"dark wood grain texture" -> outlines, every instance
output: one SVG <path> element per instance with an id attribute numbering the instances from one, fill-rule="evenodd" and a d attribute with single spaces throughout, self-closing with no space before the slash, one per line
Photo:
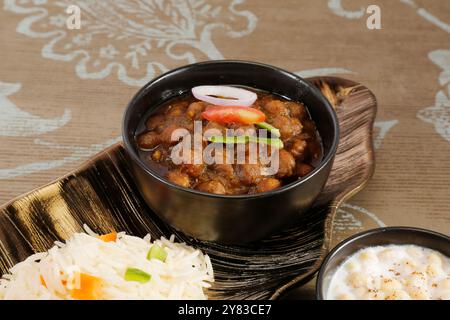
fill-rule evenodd
<path id="1" fill-rule="evenodd" d="M 321 90 L 334 105 L 340 122 L 341 138 L 331 174 L 323 192 L 311 210 L 300 218 L 294 227 L 262 241 L 243 246 L 229 246 L 195 240 L 177 232 L 164 223 L 150 210 L 141 197 L 133 181 L 121 144 L 117 144 L 98 154 L 76 170 L 56 181 L 15 199 L 0 208 L 0 273 L 4 273 L 13 265 L 35 252 L 48 250 L 55 240 L 64 240 L 74 233 L 82 230 L 82 225 L 86 224 L 98 233 L 106 233 L 113 230 L 126 232 L 141 237 L 148 233 L 155 237 L 175 235 L 178 241 L 184 241 L 202 250 L 210 255 L 215 272 L 216 282 L 208 294 L 211 299 L 274 299 L 289 289 L 299 285 L 310 279 L 318 269 L 331 244 L 333 218 L 340 203 L 360 190 L 373 174 L 374 164 L 372 141 L 372 128 L 376 110 L 376 101 L 373 94 L 365 87 L 344 79 L 327 77 L 309 79 Z"/>

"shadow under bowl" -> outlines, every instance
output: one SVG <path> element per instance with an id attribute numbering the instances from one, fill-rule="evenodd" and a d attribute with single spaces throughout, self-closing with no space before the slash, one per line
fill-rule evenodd
<path id="1" fill-rule="evenodd" d="M 331 169 L 339 138 L 338 120 L 332 106 L 319 90 L 309 83 L 296 75 L 275 67 L 253 62 L 224 60 L 205 62 L 189 65 L 173 70 L 149 82 L 136 94 L 129 104 L 124 114 L 122 131 L 124 146 L 131 164 L 135 181 L 145 201 L 161 218 L 173 227 L 187 235 L 198 239 L 233 244 L 240 244 L 262 239 L 290 224 L 308 210 L 324 186 Z M 265 91 L 304 103 L 317 127 L 323 146 L 323 158 L 319 165 L 307 176 L 280 188 L 269 192 L 245 195 L 217 195 L 181 187 L 170 182 L 149 168 L 139 156 L 135 136 L 139 124 L 163 103 L 189 91 L 193 87 L 206 84 L 211 85 L 239 85 Z"/>
<path id="2" fill-rule="evenodd" d="M 319 300 L 326 300 L 326 296 L 331 279 L 339 266 L 350 256 L 359 250 L 373 246 L 396 245 L 416 245 L 435 250 L 450 258 L 450 237 L 430 230 L 411 227 L 385 227 L 370 230 L 357 234 L 339 243 L 326 257 L 319 271 L 316 283 L 316 298 Z"/>

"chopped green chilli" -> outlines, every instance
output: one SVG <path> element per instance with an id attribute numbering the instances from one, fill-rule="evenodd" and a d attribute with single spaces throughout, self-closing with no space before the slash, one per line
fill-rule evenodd
<path id="1" fill-rule="evenodd" d="M 167 253 L 164 249 L 159 246 L 155 244 L 154 244 L 149 251 L 147 255 L 147 259 L 149 260 L 153 259 L 157 259 L 163 262 L 165 262 L 166 259 L 168 254 Z"/>
<path id="2" fill-rule="evenodd" d="M 151 275 L 139 269 L 135 268 L 127 268 L 125 273 L 125 277 L 124 277 L 126 281 L 133 281 L 141 283 L 146 283 L 151 280 Z"/>

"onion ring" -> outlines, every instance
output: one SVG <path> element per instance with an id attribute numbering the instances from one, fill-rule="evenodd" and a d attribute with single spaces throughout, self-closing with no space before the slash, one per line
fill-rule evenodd
<path id="1" fill-rule="evenodd" d="M 228 86 L 212 85 L 205 85 L 201 86 L 198 86 L 191 89 L 193 95 L 197 99 L 214 105 L 223 106 L 240 106 L 247 107 L 253 104 L 257 100 L 257 95 L 253 92 L 240 88 Z M 220 97 L 226 97 L 224 98 L 218 98 Z"/>

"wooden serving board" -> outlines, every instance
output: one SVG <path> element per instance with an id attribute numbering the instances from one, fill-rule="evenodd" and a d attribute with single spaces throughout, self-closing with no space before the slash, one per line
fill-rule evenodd
<path id="1" fill-rule="evenodd" d="M 340 204 L 363 188 L 372 175 L 374 168 L 374 155 L 372 141 L 372 132 L 376 109 L 376 98 L 366 87 L 345 79 L 329 77 L 307 79 L 319 88 L 335 107 L 340 123 L 341 138 L 331 173 L 324 189 L 311 210 L 303 216 L 295 227 L 258 242 L 240 246 L 231 246 L 195 240 L 174 230 L 159 219 L 144 202 L 132 178 L 122 145 L 118 143 L 91 158 L 76 170 L 53 182 L 19 197 L 0 207 L 0 274 L 6 273 L 10 267 L 36 252 L 45 251 L 52 247 L 55 240 L 64 240 L 75 232 L 80 232 L 84 223 L 98 233 L 107 233 L 113 231 L 123 231 L 141 237 L 148 233 L 155 237 L 175 235 L 178 241 L 183 241 L 200 249 L 210 255 L 215 273 L 216 282 L 207 294 L 212 299 L 275 299 L 288 290 L 311 279 L 320 266 L 331 245 L 333 219 Z"/>

